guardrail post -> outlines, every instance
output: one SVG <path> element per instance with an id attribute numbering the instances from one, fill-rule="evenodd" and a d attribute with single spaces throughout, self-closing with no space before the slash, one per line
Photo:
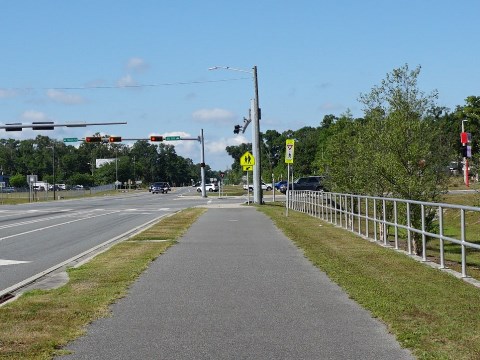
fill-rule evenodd
<path id="1" fill-rule="evenodd" d="M 411 255 L 412 255 L 411 241 L 411 230 L 410 209 L 410 203 L 407 202 L 407 210 L 406 208 L 407 214 L 407 244 L 408 254 Z"/>
<path id="2" fill-rule="evenodd" d="M 439 238 L 440 250 L 440 268 L 443 269 L 445 268 L 444 249 L 443 229 L 443 210 L 442 206 L 439 206 L 438 210 L 439 214 L 438 213 L 439 219 L 439 232 L 440 240 Z"/>
<path id="3" fill-rule="evenodd" d="M 350 217 L 351 227 L 351 231 L 354 232 L 354 204 L 353 195 L 350 195 Z"/>
<path id="4" fill-rule="evenodd" d="M 369 213 L 368 202 L 368 198 L 366 198 L 365 201 L 365 216 L 366 214 L 365 221 L 365 229 L 366 233 L 365 234 L 366 238 L 369 238 Z"/>
<path id="5" fill-rule="evenodd" d="M 427 261 L 426 252 L 426 244 L 425 225 L 425 208 L 424 204 L 421 204 L 421 212 L 422 222 L 421 226 L 422 234 L 422 259 L 423 261 Z"/>
<path id="6" fill-rule="evenodd" d="M 395 249 L 398 250 L 398 219 L 397 206 L 397 202 L 398 201 L 394 200 L 394 237 Z"/>
<path id="7" fill-rule="evenodd" d="M 464 244 L 466 240 L 465 223 L 465 210 L 461 208 L 461 243 L 462 241 L 461 248 L 462 268 L 462 277 L 467 277 L 466 270 L 466 249 Z"/>
<path id="8" fill-rule="evenodd" d="M 359 196 L 357 196 L 358 215 L 358 234 L 361 235 L 361 197 Z"/>
<path id="9" fill-rule="evenodd" d="M 384 245 L 387 245 L 388 236 L 387 231 L 387 227 L 386 220 L 387 222 L 386 205 L 386 200 L 384 199 L 382 200 L 383 218 L 382 228 L 383 230 L 383 241 Z"/>

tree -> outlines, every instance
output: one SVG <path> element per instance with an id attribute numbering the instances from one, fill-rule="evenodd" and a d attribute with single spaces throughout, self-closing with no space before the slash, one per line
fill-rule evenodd
<path id="1" fill-rule="evenodd" d="M 361 95 L 359 100 L 364 106 L 365 118 L 342 132 L 343 139 L 336 137 L 336 142 L 330 144 L 330 153 L 332 157 L 330 172 L 335 184 L 343 190 L 360 191 L 365 194 L 381 196 L 388 195 L 412 200 L 429 201 L 437 201 L 446 186 L 447 175 L 442 170 L 448 159 L 448 148 L 442 141 L 441 134 L 435 120 L 431 115 L 437 96 L 435 91 L 428 95 L 419 90 L 417 80 L 420 73 L 420 66 L 411 71 L 407 64 L 388 74 L 379 86 L 374 86 L 370 93 Z M 411 206 L 411 222 L 418 225 L 421 221 L 420 207 Z M 418 255 L 421 251 L 418 234 L 414 234 L 414 250 Z M 345 159 L 349 159 L 354 166 L 349 168 L 350 174 L 341 171 L 346 164 Z M 427 227 L 432 225 L 434 213 L 427 213 Z M 356 178 L 352 181 L 339 181 L 347 176 Z"/>
<path id="2" fill-rule="evenodd" d="M 17 188 L 27 187 L 28 185 L 26 178 L 26 176 L 21 174 L 16 174 L 12 176 L 11 176 L 9 180 L 10 185 Z"/>

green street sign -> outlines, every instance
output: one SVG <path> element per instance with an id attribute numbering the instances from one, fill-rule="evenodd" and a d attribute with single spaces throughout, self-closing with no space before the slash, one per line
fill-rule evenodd
<path id="1" fill-rule="evenodd" d="M 181 140 L 181 137 L 179 136 L 173 136 L 167 137 L 169 136 L 165 137 L 166 142 L 167 141 L 180 140 Z"/>
<path id="2" fill-rule="evenodd" d="M 78 138 L 64 138 L 63 141 L 66 142 L 77 142 L 78 140 Z"/>

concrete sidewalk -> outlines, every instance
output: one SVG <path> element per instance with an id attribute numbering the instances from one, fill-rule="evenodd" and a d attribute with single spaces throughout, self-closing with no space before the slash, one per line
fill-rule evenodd
<path id="1" fill-rule="evenodd" d="M 194 224 L 180 242 L 156 260 L 131 288 L 129 295 L 112 306 L 112 317 L 99 320 L 89 326 L 86 336 L 68 346 L 75 354 L 59 358 L 63 359 L 300 359 L 413 359 L 409 352 L 401 348 L 394 338 L 388 334 L 384 325 L 374 319 L 306 259 L 301 252 L 274 225 L 270 219 L 252 207 L 210 209 Z"/>

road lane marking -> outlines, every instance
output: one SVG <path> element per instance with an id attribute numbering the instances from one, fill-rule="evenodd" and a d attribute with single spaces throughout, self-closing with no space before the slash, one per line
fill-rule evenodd
<path id="1" fill-rule="evenodd" d="M 12 224 L 4 225 L 0 226 L 0 229 L 4 229 L 19 226 L 32 224 L 44 221 L 54 220 L 67 217 L 78 216 L 84 216 L 84 215 L 92 213 L 93 211 L 97 211 L 101 209 L 96 209 L 94 210 L 78 212 L 69 212 L 69 213 L 56 216 L 52 216 L 39 219 L 28 220 L 17 222 Z"/>
<path id="2" fill-rule="evenodd" d="M 30 261 L 26 261 L 8 260 L 0 259 L 0 266 L 11 265 L 27 263 L 30 263 Z"/>
<path id="3" fill-rule="evenodd" d="M 5 237 L 1 237 L 0 240 L 1 241 L 11 238 L 28 234 L 56 227 L 61 226 L 72 223 L 85 220 L 94 218 L 108 215 L 118 213 L 121 211 L 112 211 L 112 212 L 85 217 L 80 219 L 76 219 L 69 221 L 52 225 L 40 228 L 39 228 L 24 232 L 15 234 L 8 236 Z"/>

